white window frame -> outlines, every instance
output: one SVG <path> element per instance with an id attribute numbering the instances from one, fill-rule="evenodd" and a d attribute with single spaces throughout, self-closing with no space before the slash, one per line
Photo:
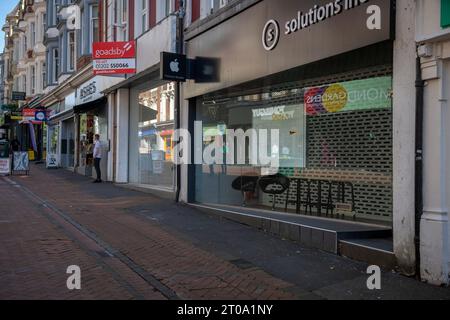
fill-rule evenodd
<path id="1" fill-rule="evenodd" d="M 43 42 L 45 36 L 47 23 L 46 18 L 47 20 L 47 14 L 44 12 L 40 14 L 42 20 L 41 21 L 40 25 L 41 29 L 40 36 L 40 42 Z"/>
<path id="2" fill-rule="evenodd" d="M 19 55 L 23 58 L 21 59 L 25 59 L 27 56 L 27 48 L 28 50 L 27 45 L 28 47 L 27 42 L 27 38 L 25 34 L 22 38 L 21 36 L 21 55 Z"/>
<path id="3" fill-rule="evenodd" d="M 47 81 L 46 77 L 47 77 L 46 63 L 45 61 L 41 61 L 40 65 L 42 77 L 41 80 L 41 90 L 43 91 L 45 89 Z"/>
<path id="4" fill-rule="evenodd" d="M 128 33 L 128 29 L 129 9 L 129 5 L 128 0 L 118 0 L 120 4 L 118 5 L 120 19 L 119 23 L 121 29 L 119 34 L 121 35 L 121 39 L 120 40 L 124 41 L 128 41 L 129 37 Z"/>
<path id="5" fill-rule="evenodd" d="M 157 4 L 156 13 L 156 23 L 158 23 L 166 18 L 170 13 L 172 9 L 171 7 L 172 5 L 172 1 L 170 0 L 157 0 L 156 6 Z"/>
<path id="6" fill-rule="evenodd" d="M 27 93 L 27 81 L 26 76 L 24 73 L 21 77 L 21 80 L 22 84 L 21 82 L 22 90 L 23 92 Z"/>
<path id="7" fill-rule="evenodd" d="M 36 93 L 36 67 L 35 65 L 31 65 L 30 68 L 30 94 L 33 95 Z"/>
<path id="8" fill-rule="evenodd" d="M 96 29 L 97 35 L 97 39 L 95 40 L 99 41 L 99 33 L 98 35 L 99 29 L 99 6 L 97 5 L 91 5 L 89 8 L 89 41 L 91 44 L 94 43 L 94 32 L 95 34 L 94 27 L 94 22 L 98 23 L 97 24 L 97 31 Z M 93 12 L 93 8 L 96 7 L 97 9 L 97 15 L 98 16 L 94 17 Z M 88 52 L 91 53 L 92 53 L 92 45 L 90 45 L 89 48 Z"/>
<path id="9" fill-rule="evenodd" d="M 30 22 L 30 29 L 29 27 L 30 33 L 30 48 L 33 49 L 36 43 L 36 23 L 34 22 Z"/>
<path id="10" fill-rule="evenodd" d="M 149 11 L 148 4 L 149 6 L 148 0 L 140 0 L 141 2 L 140 6 L 141 14 L 140 20 L 141 28 L 141 34 L 145 33 L 149 28 Z"/>
<path id="11" fill-rule="evenodd" d="M 75 71 L 76 65 L 76 35 L 75 30 L 71 30 L 67 32 L 67 70 L 70 72 Z M 73 34 L 73 41 L 71 41 L 71 38 Z"/>
<path id="12" fill-rule="evenodd" d="M 53 25 L 57 25 L 57 9 L 59 5 L 57 0 L 53 0 L 52 3 L 52 7 L 51 11 L 52 15 L 52 19 Z"/>

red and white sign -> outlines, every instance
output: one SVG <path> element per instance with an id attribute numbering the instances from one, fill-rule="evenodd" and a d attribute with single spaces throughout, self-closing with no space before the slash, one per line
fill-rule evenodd
<path id="1" fill-rule="evenodd" d="M 95 75 L 128 74 L 136 73 L 136 48 L 135 41 L 131 41 L 127 42 L 98 42 L 93 44 L 93 67 Z"/>
<path id="2" fill-rule="evenodd" d="M 11 170 L 11 163 L 9 158 L 0 158 L 0 175 L 9 175 Z"/>

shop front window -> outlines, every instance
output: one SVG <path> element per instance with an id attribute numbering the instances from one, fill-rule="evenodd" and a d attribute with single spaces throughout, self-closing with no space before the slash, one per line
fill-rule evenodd
<path id="1" fill-rule="evenodd" d="M 173 144 L 174 124 L 174 109 L 175 105 L 174 94 L 174 85 L 171 83 L 150 89 L 136 90 L 136 103 L 131 112 L 133 121 L 132 127 L 131 148 L 135 149 L 130 159 L 130 182 L 135 184 L 157 186 L 155 187 L 173 188 L 174 184 Z"/>
<path id="2" fill-rule="evenodd" d="M 244 206 L 250 209 L 262 209 L 343 219 L 389 223 L 392 219 L 392 79 L 389 75 L 370 78 L 344 81 L 337 83 L 305 85 L 291 83 L 233 96 L 205 96 L 197 99 L 196 117 L 202 128 L 203 164 L 196 164 L 195 177 L 195 202 L 224 206 Z M 245 133 L 245 140 L 231 140 L 226 138 L 240 130 Z M 222 161 L 208 164 L 205 159 L 213 148 L 213 157 Z M 278 161 L 262 162 L 261 158 L 273 158 Z M 265 136 L 267 148 L 262 148 L 261 143 Z"/>
<path id="3" fill-rule="evenodd" d="M 108 146 L 108 127 L 107 122 L 108 120 L 106 108 L 100 108 L 80 115 L 80 144 L 79 163 L 81 167 L 92 167 L 94 163 L 93 158 L 94 138 L 95 134 L 100 134 L 100 141 L 102 145 L 102 158 L 106 159 Z M 102 162 L 106 165 L 106 160 Z M 89 176 L 89 171 L 87 173 Z"/>

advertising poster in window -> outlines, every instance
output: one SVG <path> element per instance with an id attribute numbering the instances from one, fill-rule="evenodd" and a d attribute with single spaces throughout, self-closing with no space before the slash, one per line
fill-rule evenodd
<path id="1" fill-rule="evenodd" d="M 267 130 L 269 135 L 272 129 L 279 130 L 279 145 L 271 145 L 268 154 L 279 157 L 280 167 L 287 168 L 304 168 L 306 165 L 306 124 L 306 119 L 303 105 L 299 104 L 284 105 L 262 108 L 258 108 L 252 109 L 252 116 L 253 128 L 257 130 Z"/>

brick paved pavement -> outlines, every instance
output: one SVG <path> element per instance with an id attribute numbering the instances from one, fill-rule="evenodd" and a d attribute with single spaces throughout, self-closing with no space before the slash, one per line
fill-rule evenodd
<path id="1" fill-rule="evenodd" d="M 131 195 L 125 190 L 119 189 L 119 195 L 100 197 L 58 175 L 49 175 L 47 171 L 36 167 L 30 177 L 0 178 L 0 242 L 4 244 L 0 248 L 0 299 L 24 298 L 29 299 L 104 299 L 155 299 L 170 298 L 193 299 L 291 299 L 296 297 L 289 290 L 293 285 L 274 277 L 255 267 L 244 269 L 221 259 L 169 233 L 147 219 L 126 212 L 130 206 L 144 203 L 151 206 L 148 195 L 135 192 Z M 80 265 L 82 272 L 82 291 L 69 291 L 66 287 L 66 267 L 73 264 Z"/>
<path id="2" fill-rule="evenodd" d="M 89 179 L 63 170 L 48 170 L 32 164 L 31 176 L 0 178 L 0 299 L 303 299 L 450 299 L 450 289 L 435 288 L 395 274 L 383 273 L 383 290 L 376 292 L 367 290 L 365 272 L 367 265 L 336 256 L 305 248 L 233 222 L 208 217 L 191 208 L 183 206 L 142 193 L 121 188 L 106 183 L 100 185 L 92 184 Z M 66 268 L 70 265 L 80 265 L 82 272 L 82 291 L 69 291 L 66 287 Z"/>

